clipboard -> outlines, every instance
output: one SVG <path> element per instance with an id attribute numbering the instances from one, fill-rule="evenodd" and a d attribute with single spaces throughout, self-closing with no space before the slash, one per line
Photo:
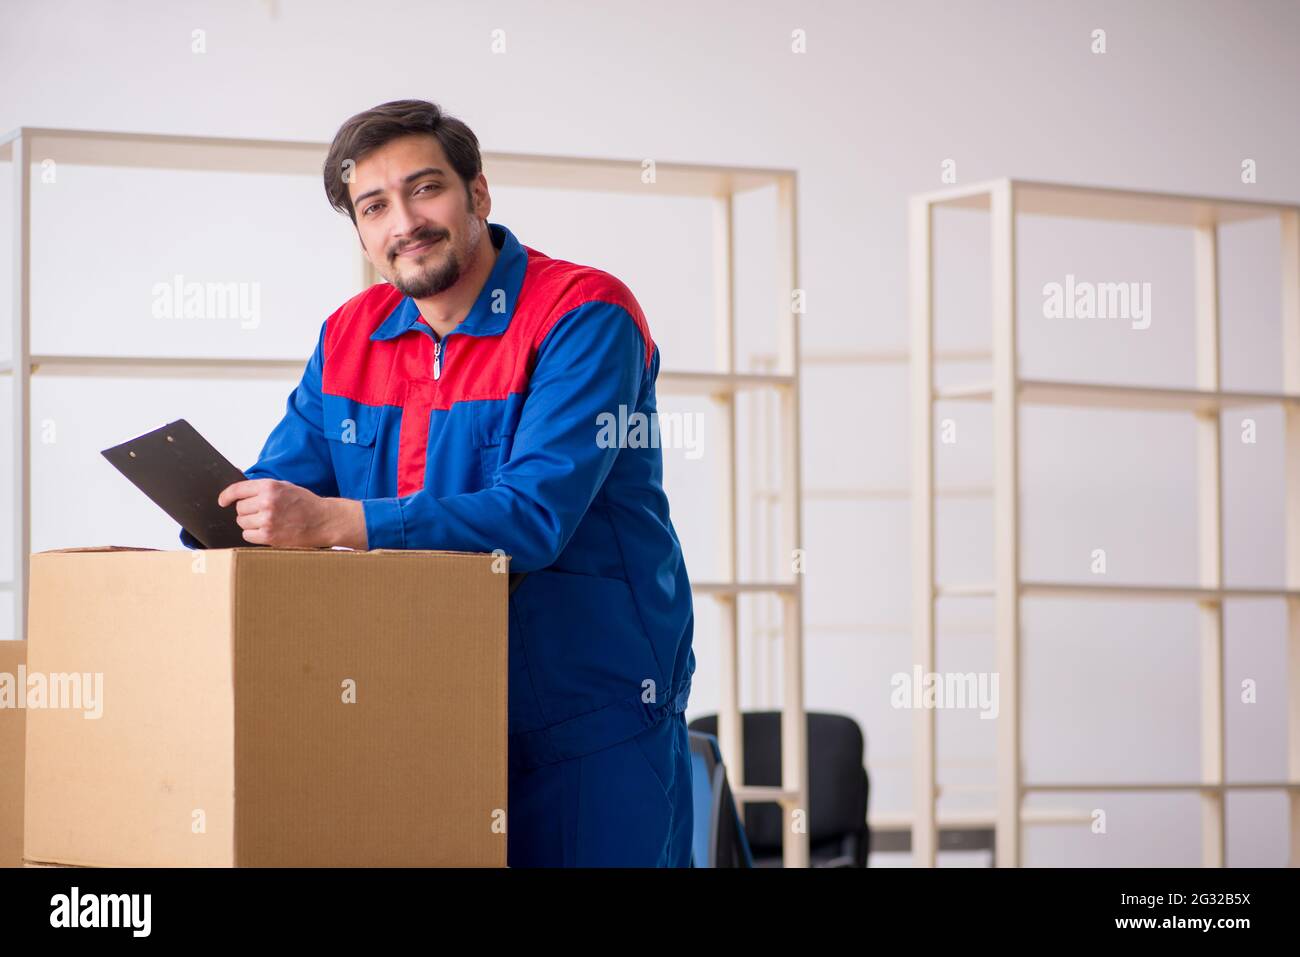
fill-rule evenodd
<path id="1" fill-rule="evenodd" d="M 217 505 L 219 493 L 229 485 L 245 479 L 244 473 L 225 458 L 183 418 L 114 447 L 101 451 L 102 455 L 141 491 L 206 548 L 264 547 L 243 539 L 243 530 L 236 521 L 236 508 L 233 504 L 224 508 Z"/>

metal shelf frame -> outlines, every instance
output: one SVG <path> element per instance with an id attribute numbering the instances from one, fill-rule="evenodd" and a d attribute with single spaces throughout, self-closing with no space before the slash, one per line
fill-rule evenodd
<path id="1" fill-rule="evenodd" d="M 1028 821 L 1022 798 L 1030 792 L 1196 792 L 1202 800 L 1202 864 L 1217 868 L 1226 865 L 1226 795 L 1233 791 L 1284 791 L 1289 801 L 1289 865 L 1300 866 L 1300 206 L 1004 179 L 912 197 L 910 205 L 910 308 L 912 375 L 912 542 L 914 663 L 935 671 L 935 602 L 940 597 L 993 597 L 994 631 L 1002 697 L 998 727 L 995 814 L 997 865 L 1020 866 L 1022 828 Z M 1200 612 L 1202 778 L 1192 782 L 1058 783 L 1024 781 L 1021 767 L 1022 715 L 1020 600 L 1027 597 L 1105 600 L 1179 600 L 1195 602 Z M 1027 581 L 1020 574 L 1019 409 L 1024 403 L 1190 413 L 1197 417 L 1199 582 L 1186 586 L 1100 585 Z M 1022 379 L 1017 369 L 1016 226 L 1020 214 L 1183 226 L 1193 232 L 1197 377 L 1195 389 L 1175 389 Z M 1279 404 L 1285 414 L 1285 581 L 1280 588 L 1236 588 L 1223 585 L 1221 415 L 1225 407 Z M 1272 597 L 1286 601 L 1287 778 L 1279 781 L 1225 781 L 1224 600 Z M 935 496 L 933 433 L 935 402 L 958 399 L 991 401 L 993 416 L 994 581 L 988 584 L 939 586 L 935 580 Z M 1247 393 L 1221 389 L 1218 225 L 1267 217 L 1281 221 L 1283 392 Z M 990 213 L 992 253 L 992 381 L 935 389 L 933 234 L 936 207 L 976 208 Z M 934 866 L 937 847 L 934 709 L 918 708 L 915 714 L 913 853 L 916 866 Z"/>
<path id="2" fill-rule="evenodd" d="M 771 789 L 733 788 L 737 793 L 779 802 L 783 810 L 785 866 L 808 866 L 806 717 L 804 701 L 803 582 L 799 573 L 780 581 L 740 582 L 737 578 L 736 395 L 759 390 L 777 395 L 783 467 L 778 498 L 782 514 L 779 545 L 782 555 L 791 556 L 802 546 L 799 328 L 791 294 L 798 287 L 797 174 L 792 170 L 658 162 L 653 187 L 642 181 L 643 161 L 485 152 L 484 169 L 492 185 L 591 191 L 691 196 L 713 204 L 715 369 L 702 371 L 664 370 L 659 377 L 659 392 L 708 396 L 721 411 L 721 439 L 715 444 L 722 460 L 719 494 L 720 580 L 693 582 L 694 594 L 716 600 L 722 612 L 722 704 L 719 715 L 719 738 L 724 760 L 735 783 L 743 781 L 743 745 L 739 703 L 740 648 L 737 609 L 739 596 L 758 593 L 778 596 L 782 610 L 781 636 L 783 652 L 782 785 Z M 199 171 L 231 171 L 318 176 L 329 147 L 325 143 L 20 127 L 0 137 L 0 161 L 13 164 L 12 359 L 0 364 L 0 374 L 13 376 L 15 580 L 0 586 L 14 593 L 14 635 L 26 635 L 28 557 L 31 550 L 31 380 L 34 375 L 146 378 L 183 376 L 216 379 L 297 379 L 306 360 L 183 356 L 44 355 L 31 352 L 31 217 L 32 163 L 52 159 L 61 164 Z M 772 301 L 781 356 L 773 369 L 760 374 L 736 370 L 734 232 L 733 198 L 742 192 L 773 187 L 776 201 L 777 245 Z M 360 288 L 379 281 L 369 263 L 361 259 L 357 273 Z"/>

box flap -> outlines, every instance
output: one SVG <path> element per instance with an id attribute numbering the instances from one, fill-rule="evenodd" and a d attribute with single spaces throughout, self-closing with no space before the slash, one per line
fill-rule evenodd
<path id="1" fill-rule="evenodd" d="M 94 552 L 141 551 L 155 552 L 160 549 L 132 546 L 103 545 L 99 546 L 88 546 L 53 549 L 32 553 L 34 555 Z"/>

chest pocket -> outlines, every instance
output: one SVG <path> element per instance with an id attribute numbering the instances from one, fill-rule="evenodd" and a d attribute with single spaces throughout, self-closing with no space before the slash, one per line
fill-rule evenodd
<path id="1" fill-rule="evenodd" d="M 359 499 L 367 498 L 374 461 L 376 440 L 382 408 L 367 405 L 356 400 L 331 394 L 322 394 L 323 433 L 328 442 L 341 497 Z"/>
<path id="2" fill-rule="evenodd" d="M 490 400 L 475 402 L 475 438 L 478 449 L 483 487 L 488 488 L 499 484 L 499 474 L 503 465 L 508 461 L 513 444 L 515 425 L 504 402 Z"/>

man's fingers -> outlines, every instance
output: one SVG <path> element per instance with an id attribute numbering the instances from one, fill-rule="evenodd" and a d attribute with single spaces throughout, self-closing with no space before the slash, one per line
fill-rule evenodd
<path id="1" fill-rule="evenodd" d="M 222 490 L 218 497 L 218 505 L 222 507 L 235 506 L 236 520 L 245 542 L 257 545 L 272 545 L 272 538 L 276 538 L 276 544 L 283 544 L 301 531 L 302 522 L 285 524 L 285 518 L 293 515 L 296 507 L 301 509 L 303 500 L 318 501 L 314 495 L 291 484 L 274 479 L 252 479 L 233 483 Z"/>
<path id="2" fill-rule="evenodd" d="M 264 516 L 260 513 L 255 512 L 250 514 L 237 514 L 236 519 L 237 524 L 242 528 L 246 530 L 261 528 L 264 523 Z"/>
<path id="3" fill-rule="evenodd" d="M 218 498 L 219 507 L 225 507 L 233 502 L 247 498 L 259 493 L 265 485 L 274 480 L 268 479 L 257 479 L 236 482 L 223 489 Z"/>

